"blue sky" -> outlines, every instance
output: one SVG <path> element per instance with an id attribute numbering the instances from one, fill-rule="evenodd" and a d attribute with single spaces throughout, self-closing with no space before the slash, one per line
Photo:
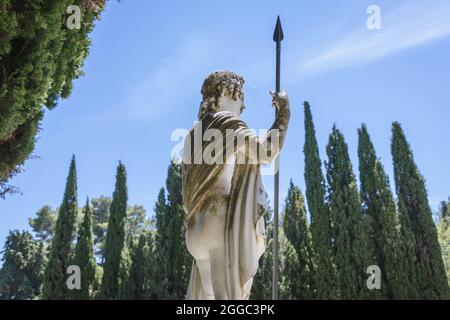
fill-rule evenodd
<path id="1" fill-rule="evenodd" d="M 85 75 L 75 82 L 73 95 L 45 116 L 34 154 L 39 158 L 27 161 L 24 172 L 12 181 L 23 193 L 0 201 L 0 245 L 10 229 L 28 229 L 27 219 L 46 203 L 56 208 L 61 202 L 71 154 L 77 156 L 79 197 L 80 204 L 87 198 L 113 194 L 115 168 L 120 159 L 126 164 L 128 175 L 129 204 L 142 204 L 151 215 L 159 188 L 164 184 L 171 151 L 176 142 L 171 141 L 171 133 L 178 128 L 189 129 L 195 120 L 201 98 L 200 89 L 204 77 L 211 71 L 228 68 L 245 76 L 246 109 L 243 116 L 251 128 L 269 128 L 274 118 L 269 92 L 274 86 L 274 46 L 272 36 L 276 15 L 281 15 L 285 36 L 283 43 L 282 86 L 290 96 L 292 112 L 290 128 L 281 159 L 281 194 L 283 200 L 290 178 L 304 190 L 302 147 L 304 142 L 303 101 L 311 102 L 322 159 L 326 161 L 325 148 L 328 136 L 334 123 L 343 131 L 349 146 L 354 168 L 357 175 L 357 129 L 364 121 L 367 125 L 375 146 L 388 174 L 392 177 L 390 149 L 390 128 L 392 121 L 400 121 L 414 150 L 415 160 L 426 179 L 431 205 L 436 210 L 438 202 L 450 196 L 449 144 L 450 120 L 450 2 L 446 0 L 382 1 L 378 0 L 296 1 L 191 1 L 170 1 L 124 0 L 119 3 L 111 1 L 92 35 L 93 44 L 84 69 Z M 367 7 L 373 3 L 381 8 L 381 30 L 366 29 Z M 272 177 L 264 177 L 266 188 L 270 195 L 273 190 Z"/>

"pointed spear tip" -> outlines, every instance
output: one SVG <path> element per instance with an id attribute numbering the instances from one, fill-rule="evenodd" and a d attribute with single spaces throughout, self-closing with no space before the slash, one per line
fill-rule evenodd
<path id="1" fill-rule="evenodd" d="M 284 38 L 283 29 L 282 29 L 280 16 L 278 14 L 277 19 L 276 26 L 274 31 L 273 40 L 276 42 L 281 42 Z"/>

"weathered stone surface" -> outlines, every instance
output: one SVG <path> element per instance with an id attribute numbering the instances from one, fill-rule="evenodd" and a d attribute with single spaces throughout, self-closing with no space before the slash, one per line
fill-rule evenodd
<path id="1" fill-rule="evenodd" d="M 260 164 L 270 163 L 278 154 L 283 144 L 288 126 L 290 114 L 289 102 L 285 92 L 273 94 L 273 105 L 278 108 L 277 116 L 271 128 L 264 137 L 257 137 L 239 117 L 244 108 L 243 99 L 243 77 L 231 72 L 219 71 L 208 76 L 204 82 L 202 90 L 203 99 L 198 116 L 199 120 L 190 133 L 185 142 L 182 171 L 184 208 L 186 212 L 186 240 L 187 248 L 194 258 L 187 299 L 248 299 L 259 259 L 265 250 L 265 233 L 263 214 L 267 204 L 267 196 L 261 179 Z M 230 139 L 226 139 L 228 132 L 234 132 Z"/>

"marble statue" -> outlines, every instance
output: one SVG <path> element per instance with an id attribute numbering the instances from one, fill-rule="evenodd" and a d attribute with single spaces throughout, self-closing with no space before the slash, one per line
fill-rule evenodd
<path id="1" fill-rule="evenodd" d="M 206 299 L 227 300 L 248 299 L 258 266 L 258 261 L 265 250 L 265 230 L 263 214 L 266 210 L 267 196 L 261 178 L 260 165 L 270 163 L 277 156 L 284 142 L 290 117 L 289 101 L 286 92 L 272 93 L 272 106 L 278 110 L 274 123 L 264 136 L 259 137 L 239 118 L 244 108 L 243 77 L 232 72 L 220 71 L 210 74 L 204 81 L 201 92 L 203 97 L 198 115 L 198 120 L 186 138 L 183 152 L 182 181 L 183 202 L 186 215 L 186 229 L 185 238 L 187 247 L 194 259 L 186 299 Z"/>

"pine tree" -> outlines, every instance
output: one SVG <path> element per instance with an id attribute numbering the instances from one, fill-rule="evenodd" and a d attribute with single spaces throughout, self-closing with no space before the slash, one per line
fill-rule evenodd
<path id="1" fill-rule="evenodd" d="M 439 218 L 442 219 L 446 219 L 450 217 L 450 196 L 447 201 L 441 201 L 439 208 Z"/>
<path id="2" fill-rule="evenodd" d="M 364 211 L 371 219 L 371 231 L 374 243 L 376 258 L 381 271 L 381 289 L 385 298 L 390 299 L 402 299 L 415 298 L 415 272 L 409 268 L 406 253 L 407 248 L 400 236 L 400 226 L 395 203 L 390 187 L 389 179 L 380 161 L 377 157 L 366 126 L 363 125 L 358 131 L 359 139 L 358 147 L 360 179 L 361 185 L 361 197 Z"/>
<path id="3" fill-rule="evenodd" d="M 74 298 L 86 300 L 90 298 L 91 289 L 95 280 L 96 264 L 94 254 L 94 248 L 92 224 L 92 215 L 88 199 L 84 209 L 84 215 L 83 220 L 79 228 L 78 237 L 75 250 L 74 264 L 80 268 L 81 276 L 81 290 L 74 290 Z"/>
<path id="4" fill-rule="evenodd" d="M 288 244 L 285 245 L 286 251 L 287 268 L 291 269 L 291 292 L 294 299 L 306 300 L 315 298 L 314 253 L 312 249 L 311 238 L 304 205 L 304 199 L 299 187 L 295 186 L 291 179 L 287 197 L 285 201 L 285 205 L 282 224 L 285 236 L 287 240 L 292 246 L 294 250 L 295 262 L 289 265 L 289 259 L 288 255 L 291 254 Z M 290 273 L 285 270 L 281 273 L 286 275 Z"/>
<path id="5" fill-rule="evenodd" d="M 109 197 L 102 196 L 98 198 L 93 198 L 91 201 L 92 207 L 93 223 L 94 241 L 95 255 L 102 265 L 104 262 L 104 250 L 110 210 L 112 199 L 113 198 Z"/>
<path id="6" fill-rule="evenodd" d="M 0 112 L 0 196 L 6 192 L 13 190 L 6 184 L 7 180 L 15 174 L 34 149 L 35 137 L 39 129 L 39 124 L 44 114 L 44 106 L 51 110 L 56 105 L 59 98 L 66 98 L 71 94 L 73 80 L 80 76 L 80 70 L 87 56 L 90 44 L 89 34 L 92 30 L 95 22 L 103 8 L 104 1 L 88 1 L 96 4 L 95 9 L 92 5 L 87 6 L 87 1 L 68 0 L 22 1 L 5 0 L 0 2 L 0 71 L 0 103 L 1 107 Z M 77 30 L 71 30 L 66 27 L 67 9 L 72 4 L 81 5 L 82 11 L 81 29 Z"/>
<path id="7" fill-rule="evenodd" d="M 4 247 L 2 260 L 3 264 L 0 270 L 0 300 L 17 300 L 34 299 L 39 296 L 42 282 L 44 266 L 43 256 L 43 244 L 33 240 L 30 233 L 15 230 L 9 232 Z"/>
<path id="8" fill-rule="evenodd" d="M 101 297 L 104 299 L 114 299 L 118 297 L 119 291 L 119 276 L 121 263 L 122 251 L 124 246 L 125 228 L 125 222 L 127 210 L 127 204 L 128 196 L 126 182 L 126 173 L 125 166 L 120 162 L 117 169 L 115 189 L 111 206 L 105 245 L 105 259 L 101 289 Z"/>
<path id="9" fill-rule="evenodd" d="M 54 230 L 56 217 L 56 213 L 50 206 L 46 205 L 37 211 L 35 218 L 29 218 L 29 224 L 35 234 L 37 238 L 44 242 L 50 241 L 52 237 Z"/>
<path id="10" fill-rule="evenodd" d="M 364 299 L 376 296 L 376 292 L 370 293 L 366 286 L 366 269 L 370 266 L 376 264 L 373 255 L 373 251 L 369 237 L 369 221 L 363 213 L 359 198 L 356 182 L 348 152 L 348 147 L 341 132 L 334 127 L 327 146 L 328 163 L 326 163 L 329 194 L 329 203 L 334 225 L 335 250 L 337 277 L 337 287 L 340 298 L 345 299 Z"/>
<path id="11" fill-rule="evenodd" d="M 78 211 L 77 198 L 77 184 L 75 156 L 73 156 L 71 162 L 65 189 L 64 197 L 58 213 L 58 217 L 56 222 L 55 233 L 53 237 L 50 250 L 49 259 L 46 269 L 45 274 L 43 290 L 43 299 L 65 299 L 67 295 L 66 278 L 66 272 L 72 249 L 72 241 L 74 236 L 76 219 Z"/>
<path id="12" fill-rule="evenodd" d="M 316 295 L 318 299 L 331 299 L 336 298 L 335 285 L 335 271 L 333 263 L 333 238 L 331 217 L 329 209 L 326 203 L 326 195 L 325 180 L 322 171 L 321 163 L 310 106 L 307 101 L 304 103 L 305 123 L 305 142 L 304 146 L 305 164 L 305 169 L 306 195 L 311 221 L 311 230 L 313 246 L 317 265 L 316 276 Z"/>
<path id="13" fill-rule="evenodd" d="M 422 299 L 446 299 L 449 295 L 449 289 L 440 247 L 438 241 L 436 226 L 432 218 L 432 213 L 429 205 L 425 182 L 418 169 L 413 157 L 412 151 L 407 141 L 403 131 L 399 123 L 394 122 L 392 128 L 392 151 L 396 189 L 399 205 L 402 227 L 407 228 L 413 236 L 411 238 L 415 252 L 417 276 L 419 291 Z"/>
<path id="14" fill-rule="evenodd" d="M 138 238 L 145 228 L 148 222 L 146 218 L 146 212 L 143 206 L 137 205 L 133 205 L 135 206 L 130 206 L 127 210 L 127 217 L 125 229 L 126 231 L 126 240 L 125 240 L 128 244 L 132 242 L 134 237 Z"/>

